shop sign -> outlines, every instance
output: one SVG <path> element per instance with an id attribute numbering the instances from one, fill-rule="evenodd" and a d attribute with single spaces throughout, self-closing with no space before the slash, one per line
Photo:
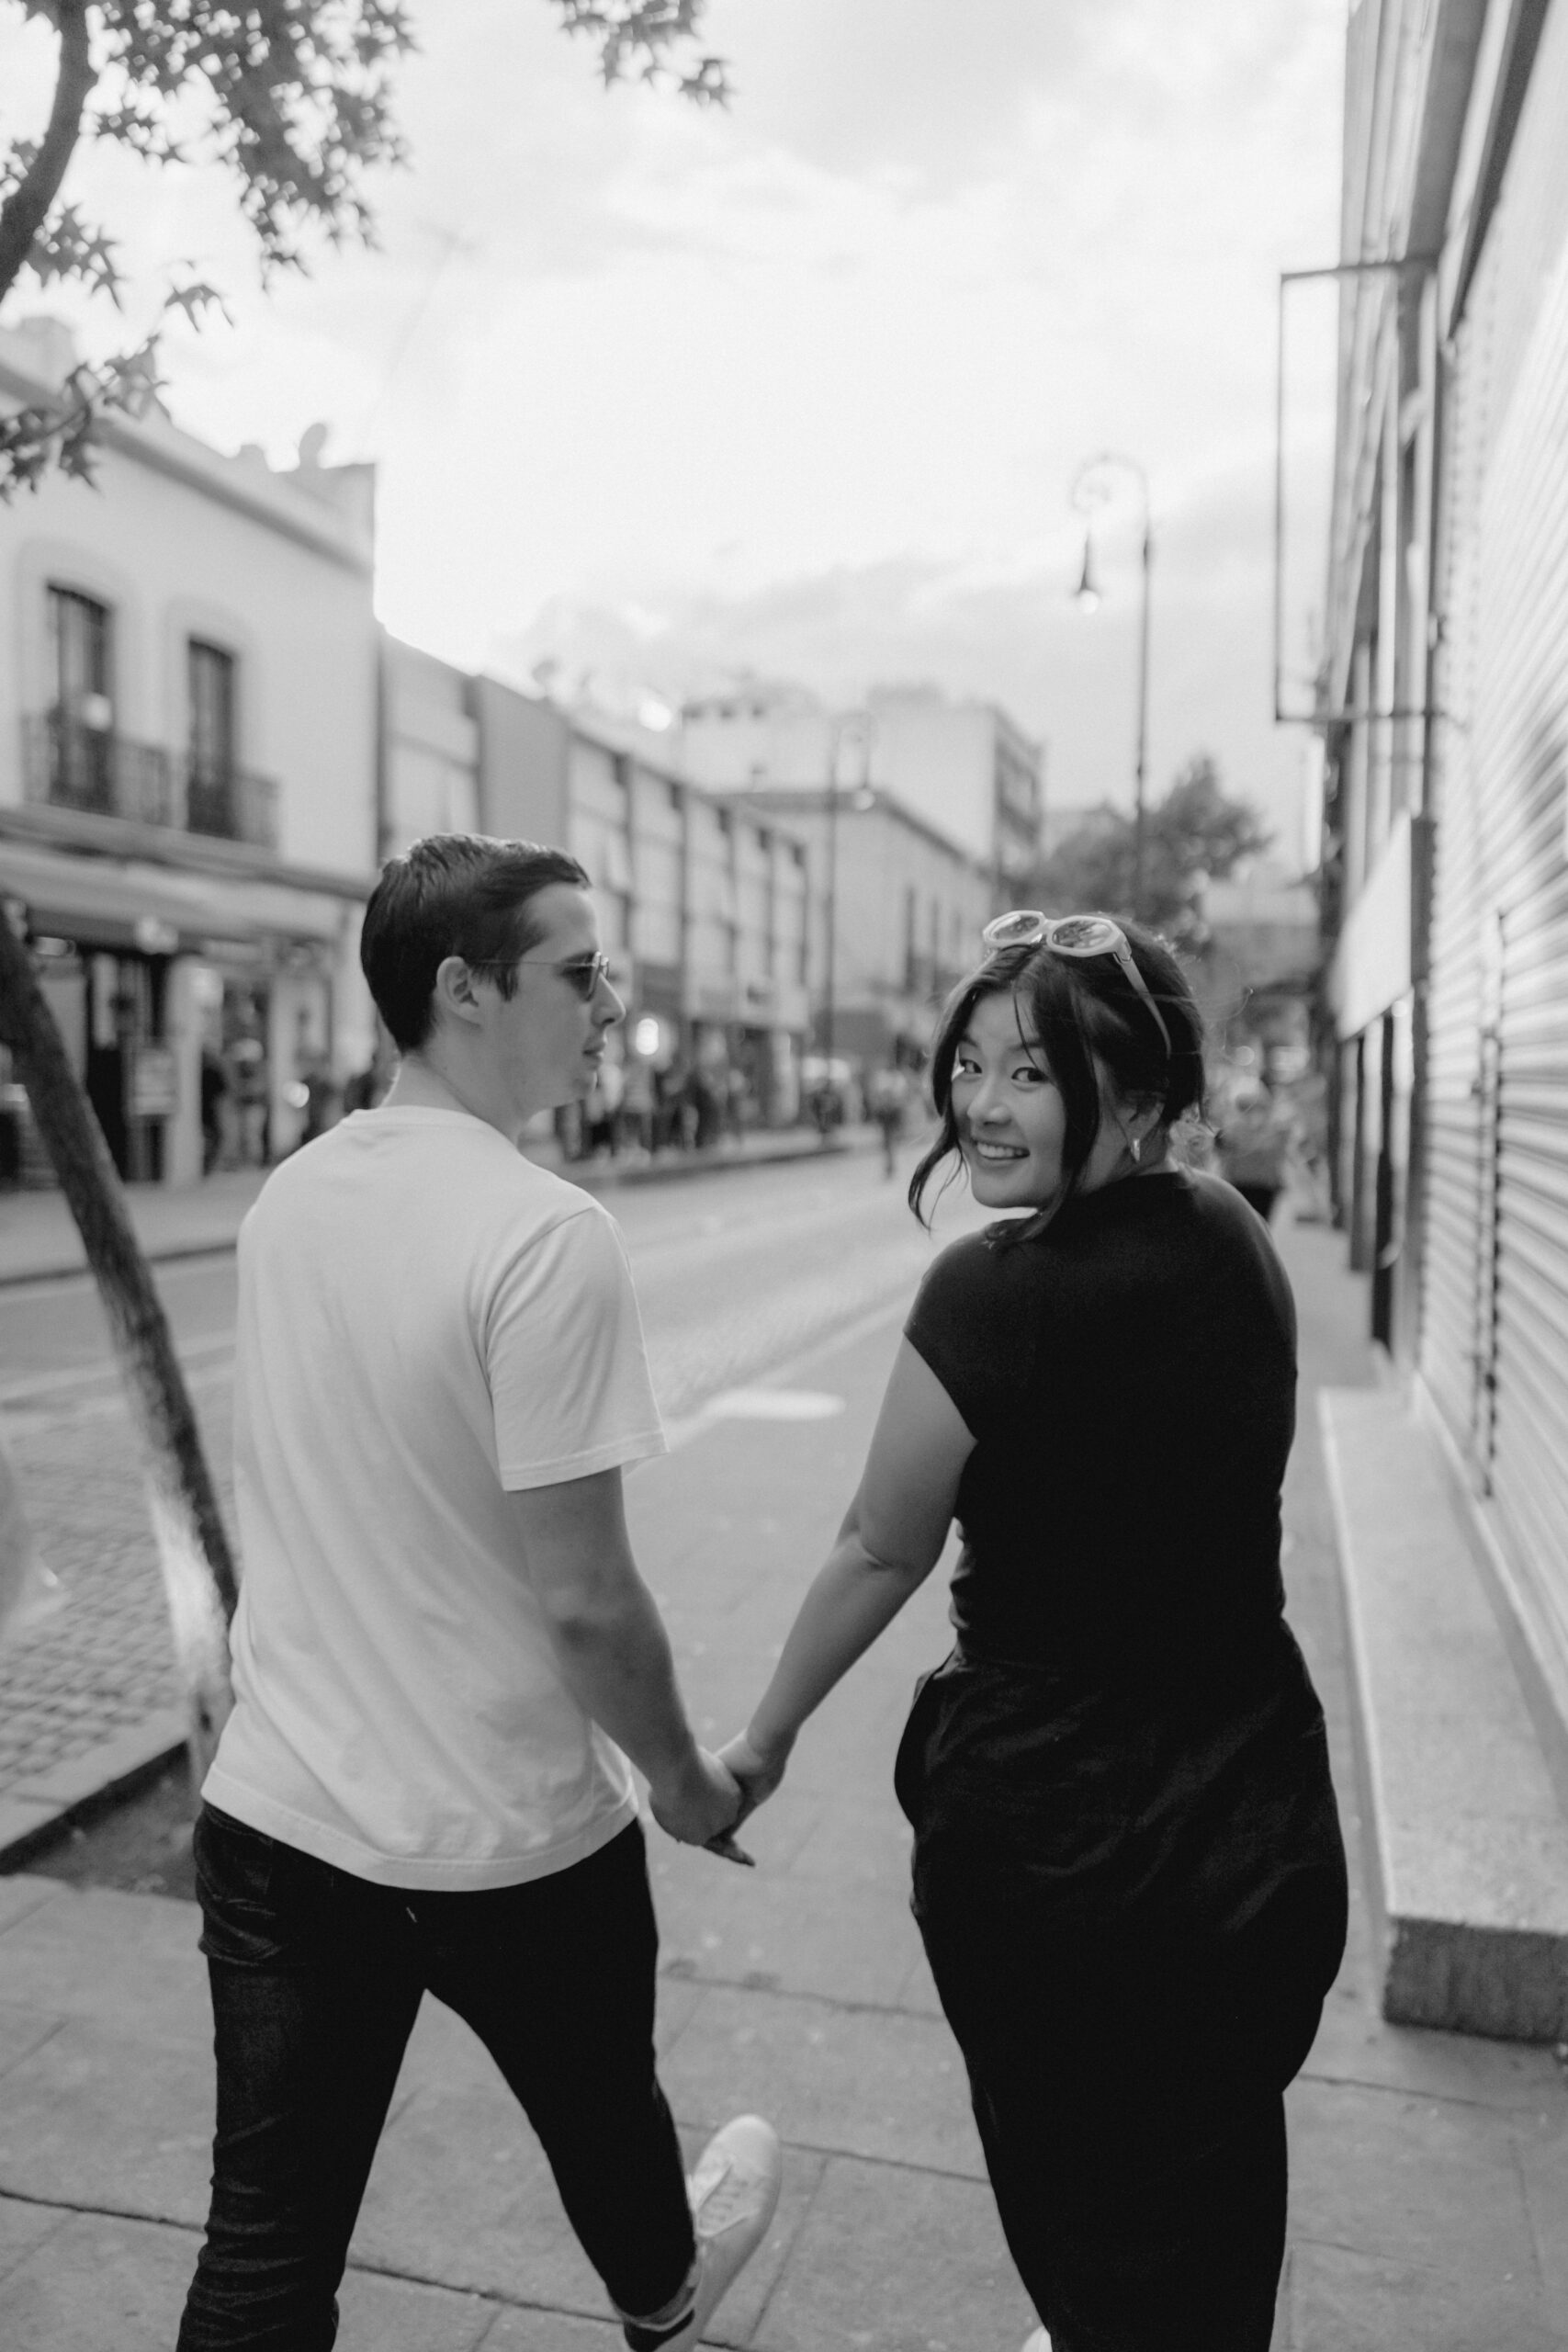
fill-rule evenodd
<path id="1" fill-rule="evenodd" d="M 171 1116 L 177 1107 L 178 1092 L 176 1060 L 174 1046 L 161 1044 L 143 1044 L 133 1048 L 130 1061 L 129 1114 L 135 1119 Z"/>

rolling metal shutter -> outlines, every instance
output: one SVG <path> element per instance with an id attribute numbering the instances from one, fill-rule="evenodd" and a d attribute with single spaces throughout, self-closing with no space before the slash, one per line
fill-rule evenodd
<path id="1" fill-rule="evenodd" d="M 1564 833 L 1568 748 L 1568 9 L 1551 10 L 1503 194 L 1472 286 L 1450 379 L 1447 424 L 1446 642 L 1438 668 L 1437 703 L 1450 716 L 1441 729 L 1429 1012 L 1428 1225 L 1422 1362 L 1428 1385 L 1463 1447 L 1564 1674 L 1568 1678 L 1568 866 Z"/>
<path id="2" fill-rule="evenodd" d="M 1485 286 L 1474 289 L 1445 387 L 1441 469 L 1444 487 L 1433 604 L 1444 621 L 1432 668 L 1435 747 L 1435 832 L 1425 1078 L 1425 1185 L 1421 1368 L 1428 1387 L 1466 1454 L 1474 1453 L 1480 1396 L 1477 1370 L 1483 1290 L 1482 1261 L 1493 1182 L 1492 1123 L 1482 1099 L 1495 1074 L 1484 1067 L 1482 955 L 1486 916 L 1486 865 L 1473 767 L 1478 527 L 1485 443 L 1487 311 Z"/>

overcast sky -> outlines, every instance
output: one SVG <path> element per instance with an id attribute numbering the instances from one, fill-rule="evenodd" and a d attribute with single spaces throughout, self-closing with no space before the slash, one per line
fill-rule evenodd
<path id="1" fill-rule="evenodd" d="M 73 186 L 103 200 L 139 266 L 191 255 L 231 289 L 235 324 L 170 338 L 170 401 L 178 421 L 225 447 L 257 441 L 281 464 L 314 419 L 331 424 L 328 460 L 373 457 L 380 467 L 380 612 L 394 631 L 464 665 L 555 659 L 605 696 L 645 685 L 673 698 L 745 668 L 849 697 L 881 681 L 925 680 L 1001 701 L 1049 743 L 1049 795 L 1060 806 L 1129 796 L 1134 733 L 1137 495 L 1130 476 L 1100 518 L 1097 560 L 1107 601 L 1091 620 L 1070 604 L 1083 544 L 1067 496 L 1078 465 L 1102 448 L 1127 452 L 1147 469 L 1155 530 L 1150 772 L 1156 790 L 1199 747 L 1270 812 L 1289 849 L 1303 733 L 1273 727 L 1269 632 L 1275 309 L 1278 271 L 1335 258 L 1344 0 L 711 0 L 708 43 L 732 61 L 734 106 L 705 113 L 646 90 L 601 91 L 588 47 L 563 40 L 544 0 L 414 0 L 422 52 L 404 70 L 401 109 L 416 167 L 380 184 L 381 251 L 321 256 L 312 277 L 258 293 L 220 179 L 87 160 Z M 0 136 L 34 128 L 49 41 L 0 6 Z M 1307 478 L 1329 450 L 1327 335 L 1292 389 L 1291 432 Z"/>

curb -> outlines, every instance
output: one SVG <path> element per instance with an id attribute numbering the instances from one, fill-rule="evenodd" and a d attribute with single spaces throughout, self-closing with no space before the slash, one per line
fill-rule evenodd
<path id="1" fill-rule="evenodd" d="M 133 1790 L 186 1751 L 187 1724 L 184 1709 L 164 1709 L 43 1773 L 11 1785 L 0 1798 L 0 1874 L 20 1870 L 74 1821 L 89 1817 Z"/>
<path id="2" fill-rule="evenodd" d="M 856 1140 L 835 1136 L 796 1148 L 781 1147 L 744 1152 L 716 1148 L 702 1152 L 688 1151 L 664 1159 L 654 1159 L 622 1168 L 613 1162 L 603 1168 L 581 1163 L 564 1163 L 554 1170 L 565 1180 L 589 1191 L 677 1181 L 703 1174 L 800 1162 L 810 1164 L 871 1147 Z"/>
<path id="3" fill-rule="evenodd" d="M 634 1185 L 676 1182 L 700 1175 L 799 1161 L 807 1164 L 874 1148 L 874 1138 L 836 1136 L 797 1147 L 779 1147 L 750 1151 L 714 1150 L 684 1153 L 621 1169 L 612 1163 L 600 1169 L 573 1163 L 552 1167 L 564 1180 L 592 1193 Z M 172 1239 L 164 1243 L 142 1244 L 142 1255 L 151 1262 L 163 1264 L 233 1253 L 236 1230 L 204 1238 Z M 0 1291 L 83 1275 L 89 1272 L 85 1259 L 79 1250 L 73 1254 L 46 1260 L 26 1267 L 0 1268 Z"/>

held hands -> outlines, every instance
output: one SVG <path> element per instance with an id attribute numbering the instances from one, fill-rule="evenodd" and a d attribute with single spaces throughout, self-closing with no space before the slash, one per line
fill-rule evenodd
<path id="1" fill-rule="evenodd" d="M 754 1741 L 750 1731 L 739 1734 L 723 1747 L 717 1759 L 739 1787 L 741 1804 L 733 1826 L 737 1826 L 776 1791 L 784 1774 L 794 1739 L 765 1747 Z"/>
<path id="2" fill-rule="evenodd" d="M 658 1825 L 675 1840 L 703 1847 L 722 1858 L 750 1867 L 753 1859 L 729 1835 L 747 1809 L 739 1784 L 718 1758 L 699 1747 L 680 1780 L 664 1788 L 649 1788 L 649 1807 Z"/>

